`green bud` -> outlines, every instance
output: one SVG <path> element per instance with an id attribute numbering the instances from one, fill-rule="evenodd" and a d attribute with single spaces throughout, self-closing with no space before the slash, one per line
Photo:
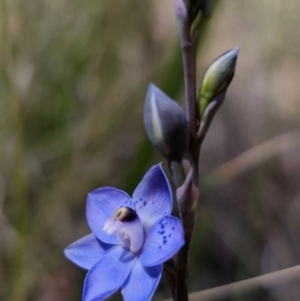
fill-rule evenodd
<path id="1" fill-rule="evenodd" d="M 199 117 L 202 117 L 209 103 L 217 97 L 221 93 L 227 89 L 234 75 L 238 52 L 240 48 L 236 47 L 226 52 L 219 57 L 210 65 L 205 73 L 199 93 L 198 100 L 198 109 Z"/>
<path id="2" fill-rule="evenodd" d="M 170 160 L 180 161 L 182 159 L 183 155 L 187 148 L 188 144 L 188 127 L 185 115 L 180 106 L 176 102 L 171 99 L 153 84 L 150 84 L 147 92 L 144 109 L 144 123 L 147 134 L 151 142 L 158 152 L 164 157 Z"/>

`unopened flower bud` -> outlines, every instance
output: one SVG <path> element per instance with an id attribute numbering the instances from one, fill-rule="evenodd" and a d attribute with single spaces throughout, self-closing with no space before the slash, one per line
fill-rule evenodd
<path id="1" fill-rule="evenodd" d="M 198 13 L 202 12 L 205 17 L 210 17 L 213 7 L 213 0 L 184 0 L 186 4 L 187 10 L 188 11 L 189 23 L 192 24 L 196 18 L 198 14 Z"/>
<path id="2" fill-rule="evenodd" d="M 198 107 L 199 117 L 201 118 L 205 110 L 209 103 L 217 97 L 222 92 L 227 89 L 234 75 L 237 58 L 237 56 L 240 48 L 236 47 L 228 51 L 223 54 L 215 60 L 213 62 L 208 68 L 204 76 L 200 90 L 199 94 L 198 103 Z"/>
<path id="3" fill-rule="evenodd" d="M 171 99 L 153 84 L 150 84 L 147 92 L 144 109 L 144 123 L 147 134 L 151 142 L 158 152 L 164 157 L 170 160 L 180 161 L 182 158 L 188 144 L 188 127 L 185 115 L 180 106 L 176 102 Z"/>

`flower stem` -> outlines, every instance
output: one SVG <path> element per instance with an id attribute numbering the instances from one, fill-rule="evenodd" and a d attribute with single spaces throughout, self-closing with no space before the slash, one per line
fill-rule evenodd
<path id="1" fill-rule="evenodd" d="M 183 61 L 184 77 L 185 90 L 186 108 L 186 115 L 189 128 L 190 135 L 193 139 L 196 135 L 196 39 L 191 38 L 190 35 L 189 30 L 183 30 L 182 33 L 180 40 L 181 40 L 181 48 Z"/>
<path id="2" fill-rule="evenodd" d="M 190 137 L 189 150 L 191 165 L 194 170 L 194 183 L 197 188 L 198 186 L 198 175 L 200 150 L 202 141 L 197 136 L 197 128 L 200 122 L 197 120 L 196 107 L 196 102 L 197 98 L 196 89 L 196 59 L 197 45 L 199 34 L 204 28 L 207 18 L 202 15 L 196 29 L 192 32 L 191 24 L 189 24 L 188 18 L 184 18 L 182 14 L 177 16 L 180 41 L 183 61 L 184 77 L 185 90 L 186 110 L 186 115 L 189 128 Z M 179 252 L 178 254 L 176 266 L 176 274 L 175 301 L 188 301 L 188 289 L 187 285 L 188 279 L 188 262 L 190 245 L 195 223 L 196 210 L 196 206 L 192 206 L 192 210 L 184 210 L 190 207 L 188 203 L 186 206 L 179 206 L 180 215 L 184 230 L 185 238 L 185 244 Z M 194 200 L 190 200 L 192 203 Z"/>
<path id="3" fill-rule="evenodd" d="M 188 277 L 188 263 L 190 244 L 193 231 L 195 222 L 195 210 L 191 211 L 193 212 L 187 213 L 181 213 L 181 218 L 184 230 L 185 240 L 185 244 L 179 252 L 177 257 L 176 270 L 176 277 L 175 296 L 174 301 L 188 301 L 188 289 L 187 285 Z"/>
<path id="4" fill-rule="evenodd" d="M 176 266 L 175 292 L 174 301 L 189 301 L 188 288 L 188 262 L 190 245 L 195 223 L 197 203 L 199 197 L 198 192 L 199 158 L 200 156 L 201 146 L 212 119 L 219 105 L 222 103 L 223 99 L 220 99 L 211 109 L 203 122 L 197 118 L 196 105 L 197 107 L 196 76 L 196 66 L 197 44 L 203 37 L 209 16 L 201 12 L 198 20 L 192 25 L 188 17 L 187 5 L 185 6 L 186 1 L 180 0 L 175 0 L 175 11 L 176 15 L 182 55 L 183 61 L 184 77 L 186 108 L 186 116 L 188 124 L 190 137 L 188 150 L 190 163 L 194 171 L 193 181 L 197 191 L 197 196 L 193 198 L 193 193 L 190 194 L 191 198 L 186 194 L 187 201 L 178 203 L 181 221 L 184 229 L 185 240 L 185 244 L 179 252 L 177 257 Z"/>

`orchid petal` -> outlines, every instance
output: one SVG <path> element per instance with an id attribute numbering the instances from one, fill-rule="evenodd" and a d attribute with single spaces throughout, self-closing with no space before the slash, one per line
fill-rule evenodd
<path id="1" fill-rule="evenodd" d="M 132 268 L 131 272 L 122 286 L 122 294 L 125 301 L 147 301 L 151 299 L 156 289 L 162 274 L 162 263 L 156 266 L 148 267 L 144 267 L 138 257 Z"/>
<path id="2" fill-rule="evenodd" d="M 83 292 L 83 301 L 100 301 L 105 299 L 115 292 L 122 284 L 128 276 L 137 256 L 121 247 L 118 247 L 113 250 L 101 258 L 98 262 L 88 273 L 85 279 L 84 287 Z"/>
<path id="3" fill-rule="evenodd" d="M 64 251 L 67 258 L 80 267 L 88 270 L 92 268 L 100 259 L 102 257 L 111 249 L 112 245 L 107 244 L 102 242 L 95 237 L 94 234 L 90 234 L 76 241 L 67 247 Z"/>
<path id="4" fill-rule="evenodd" d="M 87 220 L 90 227 L 92 231 L 101 241 L 112 244 L 116 244 L 118 243 L 117 239 L 115 235 L 108 235 L 103 229 L 105 222 L 111 218 L 112 218 L 116 210 L 123 206 L 128 207 L 133 209 L 133 205 L 131 200 L 129 196 L 124 192 L 120 190 L 114 188 L 108 187 L 100 188 L 88 194 L 86 210 Z"/>
<path id="5" fill-rule="evenodd" d="M 144 266 L 152 266 L 160 264 L 164 262 L 170 258 L 177 253 L 184 243 L 184 235 L 182 226 L 179 220 L 172 216 L 165 216 L 156 222 L 148 231 L 144 245 L 143 250 L 140 256 L 141 261 Z"/>
<path id="6" fill-rule="evenodd" d="M 171 189 L 167 177 L 162 169 L 161 164 L 159 164 L 152 167 L 146 174 L 133 193 L 132 200 L 134 204 L 136 211 L 139 216 L 146 231 L 159 219 L 164 216 L 170 214 L 172 206 L 172 198 Z"/>

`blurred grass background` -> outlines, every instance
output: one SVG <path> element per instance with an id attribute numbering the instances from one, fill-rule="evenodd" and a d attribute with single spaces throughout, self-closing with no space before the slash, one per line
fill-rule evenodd
<path id="1" fill-rule="evenodd" d="M 85 217 L 85 200 L 87 192 L 104 185 L 115 186 L 131 193 L 149 167 L 162 160 L 148 142 L 143 127 L 143 103 L 148 83 L 153 82 L 174 98 L 183 103 L 182 69 L 172 0 L 159 1 L 57 0 L 0 0 L 0 263 L 0 300 L 18 301 L 33 300 L 43 301 L 80 300 L 85 272 L 72 265 L 63 256 L 64 247 L 89 232 Z M 190 289 L 195 291 L 220 285 L 300 264 L 300 134 L 299 130 L 300 100 L 300 2 L 296 0 L 219 0 L 199 48 L 198 67 L 199 84 L 206 66 L 217 56 L 236 45 L 241 47 L 235 78 L 231 85 L 226 101 L 215 118 L 204 144 L 201 160 L 201 197 L 196 231 L 194 235 L 191 258 Z M 300 301 L 300 282 L 295 280 L 268 291 L 259 291 L 226 300 Z M 163 280 L 154 299 L 158 300 L 171 296 L 166 284 Z M 111 300 L 121 300 L 119 294 Z"/>

